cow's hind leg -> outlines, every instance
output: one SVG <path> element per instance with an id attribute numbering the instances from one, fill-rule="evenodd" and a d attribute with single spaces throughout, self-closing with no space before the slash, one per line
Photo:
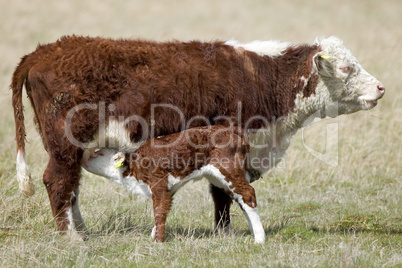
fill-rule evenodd
<path id="1" fill-rule="evenodd" d="M 221 189 L 217 187 L 212 184 L 210 184 L 210 190 L 213 198 L 215 210 L 215 229 L 218 231 L 231 231 L 230 212 L 230 207 L 232 203 L 232 199 L 226 192 Z"/>
<path id="2" fill-rule="evenodd" d="M 81 167 L 79 163 L 69 164 L 64 161 L 59 161 L 51 156 L 47 167 L 43 176 L 43 181 L 46 187 L 50 201 L 51 207 L 56 223 L 58 231 L 74 231 L 76 230 L 81 231 L 81 235 L 86 236 L 87 234 L 87 230 L 80 213 L 78 204 L 79 184 Z"/>

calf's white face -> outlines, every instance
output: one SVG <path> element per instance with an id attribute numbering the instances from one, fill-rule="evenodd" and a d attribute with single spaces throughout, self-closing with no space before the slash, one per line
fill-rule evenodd
<path id="1" fill-rule="evenodd" d="M 329 116 L 335 116 L 339 114 L 349 114 L 361 110 L 374 108 L 378 100 L 384 96 L 385 89 L 381 82 L 367 72 L 359 63 L 349 50 L 345 48 L 340 40 L 332 36 L 317 43 L 323 50 L 313 57 L 315 69 L 319 73 L 320 77 L 329 93 L 329 97 L 325 104 L 325 110 L 336 110 L 338 114 L 326 114 Z M 335 105 L 337 107 L 330 107 Z"/>
<path id="2" fill-rule="evenodd" d="M 88 162 L 90 164 L 86 167 L 85 165 L 81 166 L 88 171 L 95 174 L 111 179 L 121 179 L 123 174 L 127 167 L 122 165 L 125 159 L 125 155 L 121 152 L 117 152 L 117 154 L 115 150 L 106 148 L 99 151 L 100 156 L 94 158 L 90 158 Z"/>

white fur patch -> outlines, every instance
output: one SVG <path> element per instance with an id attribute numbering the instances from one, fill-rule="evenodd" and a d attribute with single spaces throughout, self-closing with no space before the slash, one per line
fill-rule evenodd
<path id="1" fill-rule="evenodd" d="M 81 241 L 88 237 L 90 235 L 89 234 L 86 230 L 86 226 L 85 229 L 86 232 L 82 232 L 78 233 L 77 231 L 84 231 L 77 228 L 76 224 L 74 220 L 74 212 L 72 207 L 70 206 L 67 210 L 67 218 L 69 222 L 68 226 L 67 224 L 68 237 L 74 241 Z"/>
<path id="2" fill-rule="evenodd" d="M 100 148 L 104 148 L 106 147 L 115 149 L 119 151 L 130 152 L 134 152 L 141 146 L 142 142 L 135 143 L 131 142 L 130 135 L 125 126 L 125 122 L 114 119 L 110 119 L 109 124 L 104 127 L 104 129 L 100 129 L 94 140 L 90 142 L 90 147 Z"/>
<path id="3" fill-rule="evenodd" d="M 69 224 L 67 226 L 68 231 L 72 232 L 75 231 L 74 221 L 73 218 L 73 213 L 71 205 L 69 208 L 68 206 L 67 213 L 67 217 Z"/>
<path id="4" fill-rule="evenodd" d="M 251 177 L 248 171 L 245 171 L 245 177 L 248 183 L 250 183 L 251 179 Z"/>
<path id="5" fill-rule="evenodd" d="M 134 177 L 130 176 L 126 177 L 122 180 L 120 181 L 114 181 L 122 185 L 127 188 L 135 194 L 141 195 L 149 199 L 152 199 L 152 192 L 149 186 L 142 181 L 141 180 L 137 181 L 138 180 Z"/>
<path id="6" fill-rule="evenodd" d="M 308 83 L 308 81 L 310 77 L 307 78 L 303 76 L 299 78 L 301 79 L 299 80 L 303 81 L 304 85 L 303 86 L 304 89 L 307 85 Z"/>
<path id="7" fill-rule="evenodd" d="M 173 176 L 170 174 L 169 173 L 168 180 L 168 190 L 171 191 L 173 187 L 177 184 L 181 182 L 180 178 L 177 178 Z"/>
<path id="8" fill-rule="evenodd" d="M 168 180 L 168 188 L 173 194 L 191 180 L 199 180 L 205 177 L 214 185 L 218 187 L 223 188 L 228 190 L 231 182 L 224 181 L 225 177 L 214 165 L 209 164 L 204 166 L 197 170 L 195 170 L 184 178 L 180 179 L 180 177 L 176 178 L 169 173 Z"/>
<path id="9" fill-rule="evenodd" d="M 225 180 L 225 176 L 219 171 L 219 169 L 214 166 L 210 164 L 201 168 L 200 171 L 202 172 L 202 176 L 203 176 L 208 179 L 208 181 L 217 187 L 227 190 L 230 190 L 230 187 L 232 183 Z"/>
<path id="10" fill-rule="evenodd" d="M 75 201 L 73 205 L 71 205 L 72 218 L 72 222 L 69 222 L 73 224 L 73 229 L 81 233 L 78 234 L 84 238 L 89 237 L 89 233 L 80 212 L 79 205 L 79 189 L 76 190 L 71 193 L 71 201 L 75 196 Z"/>
<path id="11" fill-rule="evenodd" d="M 287 42 L 271 41 L 260 41 L 258 40 L 243 44 L 235 40 L 230 40 L 224 43 L 228 45 L 232 46 L 236 48 L 242 48 L 246 50 L 254 52 L 261 56 L 266 56 L 275 57 L 283 55 L 283 53 L 290 45 L 291 47 L 291 43 Z"/>
<path id="12" fill-rule="evenodd" d="M 18 151 L 16 161 L 17 179 L 19 183 L 19 187 L 23 195 L 27 197 L 32 196 L 35 192 L 34 185 L 31 178 L 31 174 L 30 174 L 28 165 L 26 164 L 25 155 L 20 151 Z"/>
<path id="13" fill-rule="evenodd" d="M 255 243 L 264 243 L 265 239 L 265 232 L 262 225 L 258 211 L 258 207 L 252 208 L 243 202 L 241 205 L 243 209 L 243 211 L 249 223 L 250 229 L 250 230 L 253 234 L 255 239 Z"/>

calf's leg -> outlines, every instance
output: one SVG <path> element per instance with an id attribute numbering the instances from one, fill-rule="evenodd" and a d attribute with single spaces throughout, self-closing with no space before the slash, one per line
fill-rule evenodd
<path id="1" fill-rule="evenodd" d="M 168 212 L 170 211 L 172 201 L 172 197 L 170 196 L 170 192 L 166 189 L 156 189 L 155 192 L 153 190 L 152 196 L 154 212 L 155 226 L 152 232 L 152 236 L 154 236 L 156 242 L 163 242 L 165 239 L 165 224 Z"/>
<path id="2" fill-rule="evenodd" d="M 248 221 L 251 233 L 253 233 L 256 243 L 263 243 L 265 240 L 265 233 L 258 213 L 257 204 L 254 188 L 249 184 L 245 176 L 245 172 L 243 166 L 237 167 L 233 164 L 237 162 L 235 160 L 228 162 L 231 164 L 223 165 L 218 168 L 219 172 L 215 172 L 216 177 L 215 182 L 209 181 L 215 184 L 215 186 L 222 188 L 225 192 L 239 204 L 245 215 Z"/>
<path id="3" fill-rule="evenodd" d="M 233 197 L 240 206 L 244 213 L 247 219 L 249 224 L 250 232 L 253 233 L 255 239 L 255 243 L 263 243 L 265 240 L 265 232 L 262 225 L 258 211 L 256 199 L 255 192 L 252 186 L 247 183 L 238 184 L 236 183 L 232 183 L 231 190 Z"/>

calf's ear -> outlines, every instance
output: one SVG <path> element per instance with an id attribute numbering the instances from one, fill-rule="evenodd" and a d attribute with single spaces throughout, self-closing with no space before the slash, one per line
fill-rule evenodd
<path id="1" fill-rule="evenodd" d="M 118 153 L 113 157 L 114 163 L 115 163 L 114 168 L 117 169 L 124 165 L 125 159 L 125 155 L 122 153 Z"/>
<path id="2" fill-rule="evenodd" d="M 320 75 L 325 76 L 331 77 L 334 76 L 334 69 L 331 63 L 331 56 L 327 55 L 323 52 L 322 51 L 315 54 L 312 59 L 313 59 L 313 67 Z"/>

